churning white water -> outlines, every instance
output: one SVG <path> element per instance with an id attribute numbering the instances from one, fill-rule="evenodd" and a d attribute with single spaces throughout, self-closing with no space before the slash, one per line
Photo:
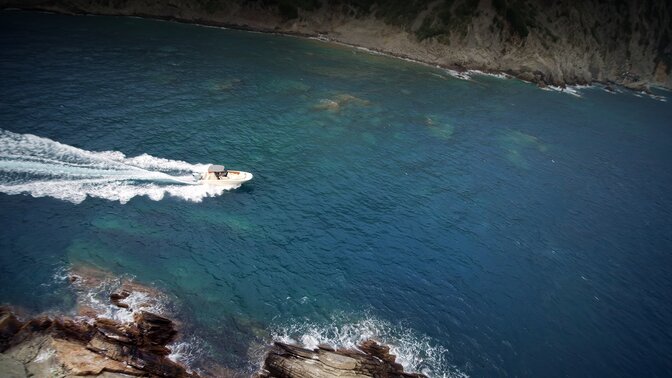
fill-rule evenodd
<path id="1" fill-rule="evenodd" d="M 89 197 L 99 198 L 125 203 L 137 196 L 146 196 L 153 200 L 161 200 L 166 194 L 192 201 L 198 202 L 206 197 L 219 195 L 238 186 L 210 186 L 195 184 L 190 173 L 204 171 L 208 164 L 191 164 L 183 161 L 160 158 L 144 154 L 134 157 L 128 157 L 117 151 L 107 151 L 97 152 L 85 150 L 57 142 L 50 139 L 28 134 L 20 134 L 0 129 L 0 192 L 8 194 L 28 194 L 35 197 L 51 197 L 77 204 Z"/>

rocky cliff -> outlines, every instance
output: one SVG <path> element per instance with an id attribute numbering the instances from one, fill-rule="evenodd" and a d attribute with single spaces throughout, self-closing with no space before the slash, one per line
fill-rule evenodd
<path id="1" fill-rule="evenodd" d="M 0 0 L 0 7 L 7 8 L 40 9 L 74 14 L 133 15 L 265 31 L 314 36 L 451 68 L 506 72 L 514 76 L 544 85 L 584 84 L 592 82 L 614 83 L 637 89 L 646 89 L 650 84 L 672 88 L 672 3 L 664 0 L 645 0 L 634 2 L 622 0 L 589 0 L 580 2 L 561 0 L 262 0 L 255 1 L 239 0 L 64 0 L 60 1 L 30 0 Z"/>

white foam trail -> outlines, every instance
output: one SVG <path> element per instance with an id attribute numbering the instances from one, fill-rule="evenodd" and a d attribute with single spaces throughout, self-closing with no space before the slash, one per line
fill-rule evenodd
<path id="1" fill-rule="evenodd" d="M 390 347 L 390 352 L 398 357 L 396 361 L 401 364 L 406 372 L 419 372 L 431 377 L 454 377 L 465 378 L 469 376 L 447 362 L 448 350 L 444 347 L 433 342 L 429 337 L 416 334 L 411 330 L 400 325 L 394 325 L 371 316 L 357 318 L 343 314 L 333 315 L 330 321 L 324 324 L 318 324 L 307 322 L 292 322 L 291 324 L 275 326 L 271 333 L 273 340 L 296 345 L 311 349 L 317 348 L 319 344 L 326 344 L 338 349 L 355 349 L 365 340 L 372 339 Z"/>
<path id="2" fill-rule="evenodd" d="M 193 179 L 189 176 L 191 172 L 202 172 L 207 168 L 207 164 L 192 164 L 182 161 L 159 158 L 144 154 L 134 157 L 126 157 L 123 153 L 116 151 L 93 152 L 60 143 L 50 139 L 28 134 L 19 134 L 0 129 L 0 192 L 8 194 L 29 194 L 35 197 L 51 197 L 79 204 L 88 197 L 105 199 L 125 203 L 137 196 L 146 196 L 153 200 L 162 200 L 166 194 L 199 203 L 205 197 L 220 195 L 226 190 L 234 189 L 240 186 L 220 186 L 194 185 Z"/>

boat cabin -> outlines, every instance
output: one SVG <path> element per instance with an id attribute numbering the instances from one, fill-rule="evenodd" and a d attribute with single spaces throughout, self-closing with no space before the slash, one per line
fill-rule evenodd
<path id="1" fill-rule="evenodd" d="M 208 168 L 206 175 L 204 179 L 207 180 L 218 180 L 223 179 L 223 178 L 228 176 L 228 170 L 222 165 L 210 165 Z"/>

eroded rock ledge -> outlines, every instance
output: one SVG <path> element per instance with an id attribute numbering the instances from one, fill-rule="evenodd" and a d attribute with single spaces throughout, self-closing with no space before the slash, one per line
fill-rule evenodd
<path id="1" fill-rule="evenodd" d="M 174 340 L 177 332 L 172 321 L 164 317 L 144 311 L 135 314 L 133 323 L 122 323 L 110 319 L 98 318 L 93 321 L 63 317 L 39 316 L 24 322 L 18 319 L 8 307 L 0 307 L 0 370 L 6 378 L 45 377 L 75 377 L 79 376 L 117 378 L 133 376 L 156 377 L 199 378 L 197 374 L 188 371 L 182 366 L 167 358 L 170 350 L 165 346 Z M 327 346 L 321 346 L 313 350 L 277 342 L 267 354 L 261 371 L 256 378 L 371 377 L 410 378 L 426 378 L 424 374 L 407 373 L 390 352 L 389 348 L 370 340 L 361 343 L 358 350 L 335 350 Z"/>
<path id="2" fill-rule="evenodd" d="M 18 319 L 8 307 L 2 307 L 0 312 L 0 371 L 10 377 L 61 377 L 84 376 L 119 377 L 138 376 L 196 378 L 197 375 L 190 373 L 182 366 L 168 359 L 169 349 L 165 346 L 173 340 L 177 333 L 171 320 L 152 313 L 142 311 L 135 314 L 133 322 L 123 324 L 110 319 L 98 318 L 93 321 L 66 317 L 39 316 L 24 322 Z"/>
<path id="3" fill-rule="evenodd" d="M 5 378 L 50 377 L 82 377 L 121 378 L 130 376 L 192 378 L 209 377 L 241 377 L 250 375 L 218 365 L 216 357 L 196 373 L 169 358 L 171 347 L 178 337 L 178 325 L 166 316 L 176 316 L 161 310 L 169 299 L 166 295 L 155 288 L 143 285 L 127 277 L 117 277 L 109 272 L 88 266 L 71 266 L 66 277 L 76 295 L 77 302 L 73 316 L 56 315 L 20 316 L 9 307 L 0 306 L 0 377 Z M 276 342 L 266 353 L 261 371 L 255 374 L 256 378 L 359 377 L 421 378 L 425 375 L 406 373 L 387 347 L 370 340 L 364 342 L 355 350 L 337 350 L 325 345 L 313 350 Z"/>
<path id="4" fill-rule="evenodd" d="M 258 375 L 259 378 L 299 378 L 322 377 L 350 377 L 354 378 L 375 377 L 404 378 L 416 378 L 427 377 L 422 374 L 404 372 L 403 366 L 396 362 L 396 357 L 390 353 L 389 348 L 379 344 L 372 340 L 367 340 L 360 345 L 358 350 L 335 350 L 327 346 L 321 346 L 313 350 L 276 342 L 273 349 L 268 353 L 264 363 L 263 372 Z"/>

